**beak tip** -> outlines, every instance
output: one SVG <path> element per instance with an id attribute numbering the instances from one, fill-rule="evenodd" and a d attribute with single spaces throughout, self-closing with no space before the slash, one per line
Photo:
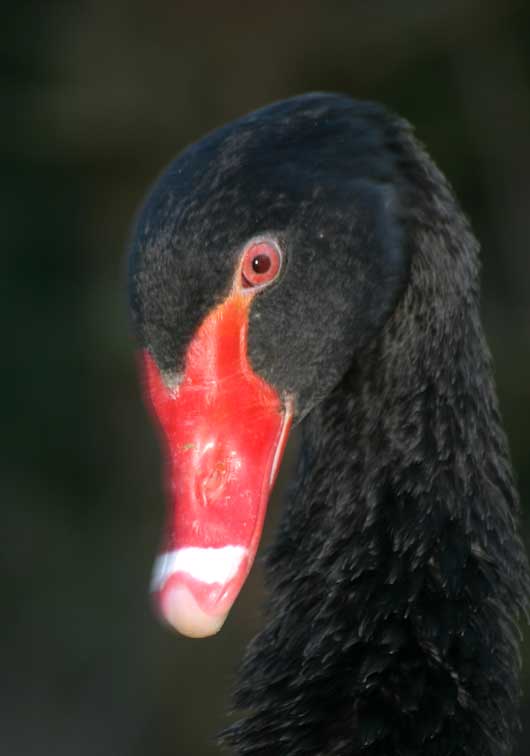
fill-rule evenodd
<path id="1" fill-rule="evenodd" d="M 159 595 L 159 610 L 164 620 L 182 635 L 192 638 L 202 638 L 212 636 L 219 632 L 225 621 L 227 613 L 214 615 L 206 613 L 198 604 L 190 590 L 185 585 L 167 586 Z"/>

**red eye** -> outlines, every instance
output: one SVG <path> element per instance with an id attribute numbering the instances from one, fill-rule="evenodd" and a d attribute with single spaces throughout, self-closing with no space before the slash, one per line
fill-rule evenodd
<path id="1" fill-rule="evenodd" d="M 260 286 L 269 283 L 275 279 L 281 267 L 281 255 L 279 250 L 273 242 L 269 241 L 259 241 L 251 244 L 244 252 L 243 261 L 241 270 L 243 287 L 247 288 Z"/>

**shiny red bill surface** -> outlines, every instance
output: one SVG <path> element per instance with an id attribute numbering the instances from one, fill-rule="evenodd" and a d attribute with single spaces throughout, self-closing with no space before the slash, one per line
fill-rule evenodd
<path id="1" fill-rule="evenodd" d="M 252 371 L 247 358 L 247 338 L 250 297 L 235 292 L 207 316 L 190 344 L 186 356 L 184 373 L 175 388 L 168 387 L 149 352 L 142 353 L 148 399 L 162 430 L 166 455 L 166 469 L 169 504 L 163 548 L 154 565 L 152 588 L 163 617 L 183 634 L 198 637 L 214 634 L 221 627 L 251 568 L 258 546 L 269 496 L 286 442 L 292 416 L 289 404 L 283 403 L 274 388 Z"/>

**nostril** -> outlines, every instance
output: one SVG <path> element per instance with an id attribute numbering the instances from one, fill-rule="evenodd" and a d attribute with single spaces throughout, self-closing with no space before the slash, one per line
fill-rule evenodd
<path id="1" fill-rule="evenodd" d="M 206 505 L 215 501 L 223 495 L 229 476 L 229 459 L 217 461 L 211 473 L 201 481 L 202 497 L 202 502 Z"/>

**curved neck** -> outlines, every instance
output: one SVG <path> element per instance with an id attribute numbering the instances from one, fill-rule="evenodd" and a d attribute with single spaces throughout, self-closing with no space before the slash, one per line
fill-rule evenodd
<path id="1" fill-rule="evenodd" d="M 225 737 L 238 753 L 413 755 L 503 756 L 509 754 L 517 723 L 518 676 L 517 617 L 528 596 L 527 562 L 517 532 L 517 505 L 504 435 L 500 426 L 487 353 L 479 321 L 476 289 L 462 290 L 464 259 L 455 255 L 447 271 L 432 246 L 422 244 L 433 253 L 428 263 L 417 254 L 411 273 L 411 283 L 383 333 L 356 362 L 336 390 L 305 419 L 299 485 L 287 504 L 276 543 L 268 559 L 269 601 L 267 626 L 248 649 L 235 702 L 248 713 Z"/>

